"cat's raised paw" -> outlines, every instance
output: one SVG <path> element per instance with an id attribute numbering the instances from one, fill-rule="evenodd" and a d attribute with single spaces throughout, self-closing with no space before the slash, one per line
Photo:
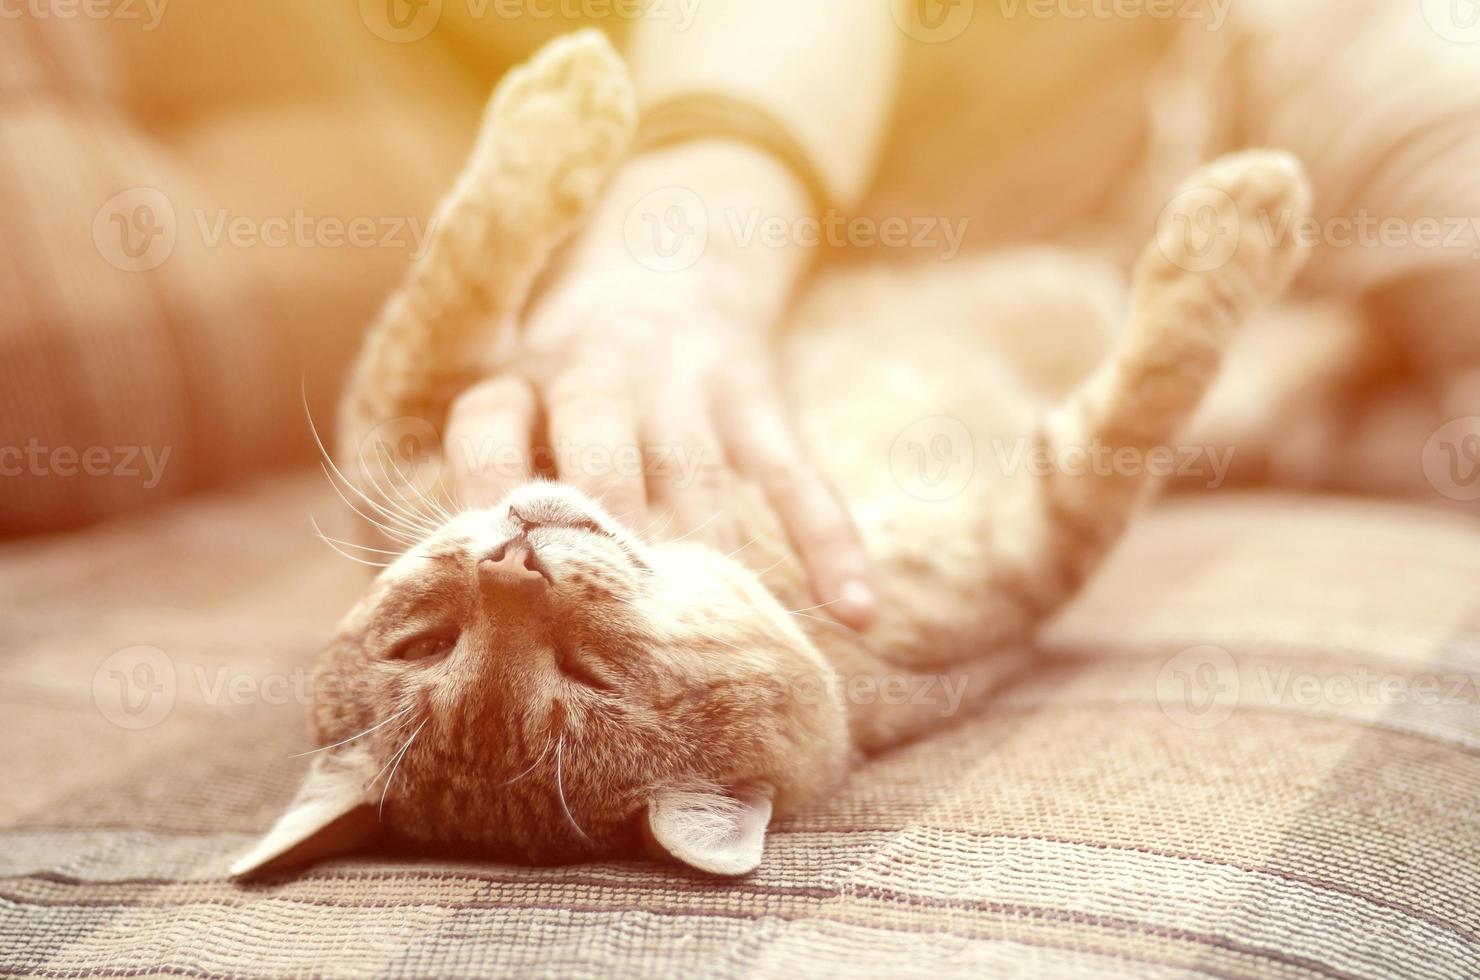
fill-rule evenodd
<path id="1" fill-rule="evenodd" d="M 542 49 L 529 63 L 512 70 L 498 88 L 485 114 L 476 158 L 519 172 L 523 182 L 535 187 L 542 179 L 562 196 L 584 205 L 607 175 L 613 160 L 624 152 L 637 122 L 636 96 L 626 67 L 605 36 L 593 28 L 562 37 Z"/>
<path id="2" fill-rule="evenodd" d="M 1292 230 L 1309 216 L 1313 197 L 1303 166 L 1294 156 L 1280 151 L 1258 150 L 1224 156 L 1194 174 L 1163 209 L 1156 231 L 1156 254 L 1151 255 L 1148 272 L 1159 278 L 1194 272 L 1223 280 L 1251 298 L 1269 298 L 1284 290 L 1303 264 L 1306 251 Z"/>

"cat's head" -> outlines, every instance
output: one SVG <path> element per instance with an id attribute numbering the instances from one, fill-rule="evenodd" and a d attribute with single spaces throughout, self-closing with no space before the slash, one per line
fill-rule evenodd
<path id="1" fill-rule="evenodd" d="M 459 514 L 384 570 L 343 623 L 316 670 L 311 714 L 321 748 L 299 795 L 261 843 L 232 869 L 239 874 L 303 863 L 384 837 L 457 854 L 542 862 L 660 852 L 715 874 L 741 874 L 757 865 L 769 816 L 834 783 L 846 761 L 845 722 L 830 669 L 788 615 L 748 570 L 710 548 L 683 541 L 652 545 L 642 542 L 582 494 L 564 485 L 538 481 L 516 491 L 496 507 Z"/>

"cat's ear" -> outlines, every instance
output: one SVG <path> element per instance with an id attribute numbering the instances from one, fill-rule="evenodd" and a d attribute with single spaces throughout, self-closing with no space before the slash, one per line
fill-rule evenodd
<path id="1" fill-rule="evenodd" d="M 236 877 L 266 873 L 305 864 L 362 847 L 372 842 L 379 833 L 377 814 L 366 788 L 376 773 L 370 753 L 361 747 L 326 751 L 316 757 L 300 789 L 283 814 L 252 849 L 233 864 L 229 872 Z"/>
<path id="2" fill-rule="evenodd" d="M 755 869 L 761 861 L 766 831 L 772 814 L 772 803 L 769 791 L 747 790 L 730 793 L 712 789 L 674 788 L 659 791 L 649 803 L 645 820 L 647 840 L 664 854 L 696 869 L 718 875 L 732 876 L 745 874 Z"/>

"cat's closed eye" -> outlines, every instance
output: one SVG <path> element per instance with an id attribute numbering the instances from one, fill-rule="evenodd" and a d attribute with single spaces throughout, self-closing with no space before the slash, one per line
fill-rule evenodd
<path id="1" fill-rule="evenodd" d="M 457 634 L 449 630 L 438 630 L 420 633 L 399 642 L 392 647 L 385 656 L 387 660 L 402 661 L 421 661 L 442 657 L 451 651 L 457 642 Z"/>
<path id="2" fill-rule="evenodd" d="M 589 664 L 584 654 L 565 646 L 557 646 L 554 651 L 556 666 L 566 678 L 587 687 L 603 691 L 612 691 L 612 685 Z"/>

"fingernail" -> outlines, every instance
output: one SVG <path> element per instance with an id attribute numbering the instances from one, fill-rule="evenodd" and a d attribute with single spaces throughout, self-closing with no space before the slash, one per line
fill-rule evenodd
<path id="1" fill-rule="evenodd" d="M 877 599 L 873 590 L 868 584 L 861 580 L 854 579 L 844 583 L 838 593 L 839 599 L 833 607 L 836 618 L 858 628 L 864 628 L 871 624 L 877 611 Z"/>

